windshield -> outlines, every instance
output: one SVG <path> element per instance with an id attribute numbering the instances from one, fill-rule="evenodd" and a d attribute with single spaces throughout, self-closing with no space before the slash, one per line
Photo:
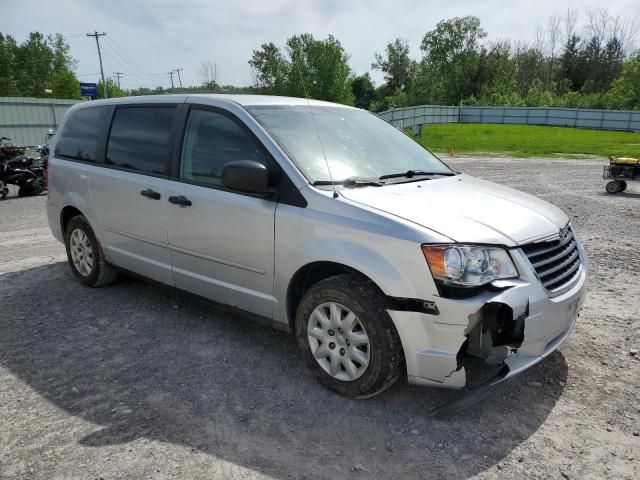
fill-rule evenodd
<path id="1" fill-rule="evenodd" d="M 274 138 L 311 182 L 342 181 L 349 178 L 377 179 L 381 176 L 414 170 L 433 173 L 452 174 L 451 170 L 433 155 L 412 139 L 385 121 L 368 112 L 355 109 L 327 106 L 312 106 L 313 118 L 309 106 L 254 106 L 247 108 L 250 112 Z M 327 160 L 330 166 L 331 176 L 327 168 Z"/>

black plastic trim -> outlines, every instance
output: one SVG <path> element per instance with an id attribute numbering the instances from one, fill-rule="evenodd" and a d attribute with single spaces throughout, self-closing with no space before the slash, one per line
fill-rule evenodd
<path id="1" fill-rule="evenodd" d="M 172 150 L 171 163 L 169 175 L 170 179 L 178 178 L 179 176 L 182 147 L 182 143 L 185 132 L 190 110 L 190 105 L 183 103 L 178 106 L 177 113 L 177 117 L 178 125 L 174 133 L 172 145 Z"/>
<path id="2" fill-rule="evenodd" d="M 57 159 L 62 160 L 89 165 L 98 165 L 98 161 L 91 160 L 81 159 L 77 157 L 60 154 L 51 154 L 51 157 Z"/>
<path id="3" fill-rule="evenodd" d="M 159 174 L 132 169 L 108 164 L 99 164 L 91 162 L 80 162 L 89 165 L 93 165 L 101 168 L 113 170 L 121 171 L 133 174 L 164 179 L 167 179 L 167 175 L 163 174 Z"/>
<path id="4" fill-rule="evenodd" d="M 386 305 L 387 309 L 396 311 L 415 312 L 424 313 L 436 316 L 440 314 L 439 310 L 435 302 L 416 299 L 396 297 L 386 296 Z"/>
<path id="5" fill-rule="evenodd" d="M 107 148 L 107 144 L 111 129 L 115 113 L 115 105 L 111 105 L 103 108 L 109 108 L 110 110 L 107 116 L 106 123 L 97 141 L 96 150 L 96 165 L 105 166 L 106 152 Z"/>
<path id="6" fill-rule="evenodd" d="M 302 208 L 306 208 L 308 204 L 306 200 L 297 187 L 293 183 L 286 173 L 282 172 L 279 184 L 278 201 L 280 203 Z"/>

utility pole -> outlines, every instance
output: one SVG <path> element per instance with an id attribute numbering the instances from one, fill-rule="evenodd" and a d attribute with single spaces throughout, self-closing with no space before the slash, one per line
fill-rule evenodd
<path id="1" fill-rule="evenodd" d="M 121 72 L 113 72 L 113 75 L 117 77 L 117 82 L 119 90 L 120 88 L 120 77 L 124 74 Z"/>
<path id="2" fill-rule="evenodd" d="M 89 37 L 95 37 L 98 52 L 100 67 L 101 76 L 103 85 L 103 94 L 104 98 L 107 98 L 107 89 L 104 74 L 99 41 L 99 36 L 106 36 L 106 32 L 99 33 L 95 30 L 94 33 L 87 33 L 86 35 Z"/>
<path id="3" fill-rule="evenodd" d="M 170 75 L 171 83 L 171 88 L 173 89 L 174 87 L 173 74 L 176 72 L 172 70 L 166 73 L 169 75 Z"/>
<path id="4" fill-rule="evenodd" d="M 176 68 L 175 71 L 177 73 L 179 82 L 180 88 L 182 88 L 182 84 L 181 79 L 180 72 L 184 70 L 183 68 Z"/>

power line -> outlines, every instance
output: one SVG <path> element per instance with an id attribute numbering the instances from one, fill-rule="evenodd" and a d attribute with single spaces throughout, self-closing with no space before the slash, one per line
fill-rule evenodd
<path id="1" fill-rule="evenodd" d="M 176 87 L 174 87 L 173 74 L 176 72 L 173 70 L 170 71 L 166 73 L 170 76 L 171 82 L 171 87 L 172 89 Z"/>
<path id="2" fill-rule="evenodd" d="M 130 69 L 139 70 L 139 67 L 131 62 L 115 49 L 111 42 L 105 42 L 105 44 L 113 54 L 119 58 L 117 59 L 109 55 L 112 59 L 114 63 L 118 63 L 126 69 Z"/>
<path id="3" fill-rule="evenodd" d="M 115 42 L 111 37 L 107 37 L 105 43 L 108 47 L 109 51 L 116 55 L 119 59 L 119 60 L 115 58 L 107 52 L 104 52 L 111 60 L 115 64 L 125 66 L 120 73 L 124 75 L 135 77 L 150 77 L 163 76 L 168 74 L 167 72 L 163 73 L 148 73 L 123 50 Z M 140 72 L 140 73 L 127 72 L 126 70 L 130 70 L 129 66 Z M 181 84 L 181 77 L 179 71 L 172 71 L 178 74 L 179 83 Z M 170 78 L 174 87 L 173 79 Z M 168 75 L 172 78 L 172 73 Z M 184 70 L 181 67 L 180 70 Z"/>
<path id="4" fill-rule="evenodd" d="M 137 77 L 144 76 L 164 76 L 168 73 L 167 72 L 161 73 L 144 73 L 142 74 L 136 73 L 125 72 L 123 73 L 129 76 L 139 76 Z"/>
<path id="5" fill-rule="evenodd" d="M 107 98 L 107 89 L 104 74 L 102 59 L 100 48 L 99 37 L 102 36 L 106 36 L 106 33 L 99 33 L 95 30 L 93 34 L 89 33 L 85 34 L 89 37 L 95 37 L 98 53 L 100 66 L 100 70 L 102 81 L 104 98 Z"/>
<path id="6" fill-rule="evenodd" d="M 109 75 L 113 76 L 114 71 L 119 71 L 124 74 L 128 74 L 127 70 L 129 70 L 128 66 L 115 57 L 112 53 L 110 54 L 108 49 L 103 49 L 103 57 L 105 60 L 105 71 L 110 70 Z M 108 44 L 104 43 L 103 42 L 103 46 Z"/>
<path id="7" fill-rule="evenodd" d="M 151 90 L 153 90 L 159 88 L 164 88 L 162 85 L 146 83 L 142 84 L 132 83 L 131 84 L 123 83 L 122 86 L 123 89 L 136 90 L 142 88 L 147 88 Z"/>
<path id="8" fill-rule="evenodd" d="M 116 65 L 120 66 L 120 63 L 110 54 L 109 53 L 107 49 L 103 49 L 102 52 L 103 59 L 105 67 L 105 71 L 109 70 L 109 66 L 114 66 Z M 106 45 L 103 42 L 103 46 Z"/>
<path id="9" fill-rule="evenodd" d="M 126 53 L 126 51 L 119 47 L 113 39 L 109 38 L 108 42 L 111 48 L 129 64 L 141 72 L 145 74 L 145 70 Z"/>

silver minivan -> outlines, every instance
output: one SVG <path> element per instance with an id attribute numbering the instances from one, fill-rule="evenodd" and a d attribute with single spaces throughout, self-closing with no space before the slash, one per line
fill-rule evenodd
<path id="1" fill-rule="evenodd" d="M 231 95 L 173 95 L 115 99 L 77 104 L 67 112 L 57 134 L 49 164 L 48 217 L 52 233 L 65 244 L 71 269 L 78 281 L 95 288 L 114 281 L 119 271 L 131 272 L 204 298 L 249 312 L 294 334 L 306 364 L 323 385 L 347 397 L 362 398 L 378 394 L 404 374 L 412 384 L 452 388 L 496 384 L 532 366 L 553 352 L 572 332 L 587 289 L 587 264 L 584 251 L 563 211 L 528 194 L 456 172 L 401 131 L 368 112 L 346 106 L 295 98 Z"/>

